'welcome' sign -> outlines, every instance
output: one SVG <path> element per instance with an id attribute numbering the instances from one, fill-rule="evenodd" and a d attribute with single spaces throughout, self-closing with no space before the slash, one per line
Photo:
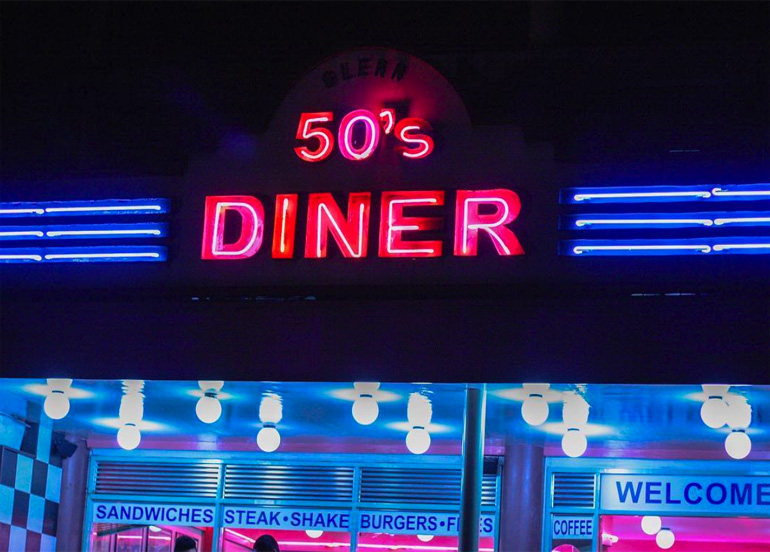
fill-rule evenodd
<path id="1" fill-rule="evenodd" d="M 601 477 L 601 508 L 607 511 L 676 513 L 691 513 L 745 515 L 759 514 L 767 516 L 770 511 L 770 477 L 750 476 L 744 477 L 684 475 L 626 475 L 606 474 Z"/>

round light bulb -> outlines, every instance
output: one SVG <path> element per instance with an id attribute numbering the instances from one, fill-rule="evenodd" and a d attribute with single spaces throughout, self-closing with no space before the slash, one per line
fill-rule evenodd
<path id="1" fill-rule="evenodd" d="M 122 422 L 136 424 L 143 419 L 144 411 L 144 396 L 140 393 L 123 394 L 119 409 L 119 417 Z"/>
<path id="2" fill-rule="evenodd" d="M 48 395 L 44 402 L 44 410 L 46 415 L 52 419 L 57 420 L 64 418 L 68 413 L 70 409 L 70 402 L 68 397 L 63 391 L 57 390 L 53 390 Z"/>
<path id="3" fill-rule="evenodd" d="M 118 431 L 117 436 L 117 440 L 120 447 L 126 450 L 133 450 L 139 446 L 141 439 L 141 434 L 139 428 L 134 424 L 129 423 L 122 426 Z"/>
<path id="4" fill-rule="evenodd" d="M 738 396 L 732 396 L 727 403 L 728 407 L 726 421 L 728 426 L 733 429 L 740 428 L 747 428 L 751 424 L 752 412 L 752 408 L 744 397 Z"/>
<path id="5" fill-rule="evenodd" d="M 282 405 L 281 398 L 275 394 L 267 394 L 262 399 L 260 403 L 259 414 L 260 421 L 263 423 L 278 424 L 282 418 Z"/>
<path id="6" fill-rule="evenodd" d="M 561 442 L 562 448 L 566 455 L 573 458 L 582 456 L 587 448 L 587 440 L 585 434 L 574 428 L 570 428 L 564 435 Z"/>
<path id="7" fill-rule="evenodd" d="M 434 539 L 434 535 L 417 535 L 417 537 L 420 541 L 425 542 L 429 542 Z"/>
<path id="8" fill-rule="evenodd" d="M 410 394 L 407 406 L 407 417 L 409 424 L 413 427 L 425 427 L 431 422 L 432 416 L 432 405 L 430 399 L 421 393 L 414 392 Z"/>
<path id="9" fill-rule="evenodd" d="M 569 427 L 584 427 L 588 421 L 590 405 L 582 397 L 572 392 L 565 400 L 563 406 L 563 422 Z"/>
<path id="10" fill-rule="evenodd" d="M 380 386 L 380 382 L 355 382 L 354 385 L 357 394 L 368 394 L 372 395 L 378 390 Z"/>
<path id="11" fill-rule="evenodd" d="M 718 429 L 725 425 L 728 415 L 728 406 L 721 396 L 710 396 L 702 405 L 700 413 L 702 421 L 709 427 L 713 429 Z"/>
<path id="12" fill-rule="evenodd" d="M 743 459 L 750 453 L 752 445 L 750 438 L 744 431 L 732 431 L 727 437 L 725 441 L 725 449 L 729 456 L 734 459 Z"/>
<path id="13" fill-rule="evenodd" d="M 409 451 L 415 454 L 423 454 L 429 449 L 431 442 L 430 434 L 427 430 L 421 427 L 415 427 L 409 431 L 406 437 L 406 445 Z"/>
<path id="14" fill-rule="evenodd" d="M 532 426 L 539 426 L 547 420 L 549 413 L 549 405 L 542 395 L 534 394 L 536 395 L 531 395 L 523 402 L 521 412 L 522 416 L 526 423 Z"/>
<path id="15" fill-rule="evenodd" d="M 352 408 L 352 414 L 356 422 L 362 425 L 370 425 L 377 419 L 379 412 L 379 407 L 377 401 L 370 395 L 364 394 L 354 401 Z"/>
<path id="16" fill-rule="evenodd" d="M 220 417 L 222 413 L 222 407 L 220 401 L 214 396 L 207 394 L 199 399 L 196 405 L 196 414 L 200 421 L 209 424 L 216 422 Z"/>
<path id="17" fill-rule="evenodd" d="M 260 449 L 265 452 L 273 452 L 280 446 L 281 440 L 280 434 L 276 428 L 271 426 L 266 426 L 259 431 L 257 437 L 257 443 Z"/>
<path id="18" fill-rule="evenodd" d="M 310 529 L 305 531 L 306 535 L 311 538 L 316 539 L 323 535 L 323 531 L 321 530 L 316 530 Z"/>
<path id="19" fill-rule="evenodd" d="M 644 516 L 641 521 L 641 527 L 644 533 L 648 535 L 654 535 L 660 531 L 662 524 L 662 519 L 658 516 Z"/>
<path id="20" fill-rule="evenodd" d="M 662 549 L 668 549 L 672 547 L 675 542 L 675 538 L 674 534 L 671 530 L 667 528 L 662 528 L 656 535 L 655 539 L 658 546 Z"/>

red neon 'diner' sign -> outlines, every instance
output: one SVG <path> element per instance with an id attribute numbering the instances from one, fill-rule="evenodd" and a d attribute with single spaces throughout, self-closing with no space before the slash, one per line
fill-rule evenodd
<path id="1" fill-rule="evenodd" d="M 394 149 L 407 159 L 420 159 L 426 157 L 433 151 L 434 145 L 433 139 L 428 133 L 433 131 L 430 125 L 426 120 L 413 117 L 404 118 L 397 122 L 395 109 L 382 108 L 377 115 L 367 110 L 361 109 L 354 110 L 344 115 L 339 124 L 337 136 L 338 147 L 343 157 L 352 161 L 360 161 L 371 157 L 380 143 L 382 132 L 389 134 L 395 130 L 395 137 L 402 143 Z M 329 157 L 335 147 L 335 139 L 331 130 L 323 125 L 334 122 L 334 114 L 330 112 L 301 113 L 295 139 L 303 141 L 304 145 L 293 148 L 297 155 L 306 162 L 319 162 Z M 363 130 L 363 139 L 356 143 L 354 133 L 357 128 Z"/>
<path id="2" fill-rule="evenodd" d="M 487 236 L 500 256 L 524 255 L 524 251 L 515 234 L 508 226 L 517 218 L 521 208 L 519 197 L 515 192 L 505 189 L 486 190 L 457 190 L 455 200 L 455 222 L 453 251 L 455 256 L 477 256 L 479 236 Z M 344 257 L 359 258 L 368 256 L 371 192 L 348 193 L 347 206 L 340 206 L 330 193 L 311 193 L 308 197 L 307 221 L 304 248 L 304 258 L 322 258 L 327 256 L 330 236 Z M 383 192 L 381 198 L 378 257 L 437 257 L 442 255 L 443 244 L 441 240 L 418 240 L 413 234 L 438 229 L 442 223 L 441 216 L 417 216 L 408 214 L 416 208 L 421 212 L 445 205 L 446 194 L 443 190 Z M 210 260 L 236 260 L 254 256 L 262 245 L 266 221 L 263 203 L 254 196 L 208 196 L 205 205 L 202 258 Z M 293 258 L 294 254 L 298 208 L 298 194 L 281 194 L 276 197 L 271 257 L 278 259 Z M 228 210 L 240 218 L 240 234 L 225 244 L 225 228 Z"/>

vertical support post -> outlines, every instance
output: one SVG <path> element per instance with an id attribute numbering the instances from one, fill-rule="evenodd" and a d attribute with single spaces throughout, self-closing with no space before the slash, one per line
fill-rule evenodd
<path id="1" fill-rule="evenodd" d="M 350 551 L 356 551 L 358 548 L 360 507 L 361 495 L 361 487 L 362 465 L 358 464 L 354 468 L 353 493 L 352 500 L 352 505 L 349 528 L 350 536 Z"/>
<path id="2" fill-rule="evenodd" d="M 508 552 L 519 552 L 544 549 L 548 541 L 544 541 L 541 548 L 541 538 L 543 534 L 544 520 L 545 458 L 543 448 L 532 443 L 516 443 L 512 437 L 506 444 L 502 478 L 501 517 L 500 532 L 499 549 Z M 547 517 L 544 526 L 548 527 Z"/>
<path id="3" fill-rule="evenodd" d="M 90 524 L 91 519 L 84 519 L 86 509 L 87 488 L 89 473 L 89 452 L 85 440 L 80 440 L 74 453 L 62 461 L 61 489 L 58 513 L 56 550 L 86 550 L 90 543 L 82 539 Z"/>
<path id="4" fill-rule="evenodd" d="M 222 501 L 224 498 L 224 487 L 226 476 L 226 466 L 224 462 L 219 462 L 219 474 L 215 504 L 215 510 L 213 530 L 211 552 L 224 549 L 224 534 L 222 530 L 222 524 L 223 512 Z M 206 550 L 205 552 L 210 552 Z"/>
<path id="5" fill-rule="evenodd" d="M 486 405 L 486 385 L 479 386 L 467 385 L 466 392 L 462 452 L 462 466 L 459 547 L 459 552 L 479 552 L 479 527 L 481 508 L 481 498 L 483 474 L 483 463 Z"/>

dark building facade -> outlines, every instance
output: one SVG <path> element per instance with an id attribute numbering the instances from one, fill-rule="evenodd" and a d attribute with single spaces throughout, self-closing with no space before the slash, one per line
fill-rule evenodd
<path id="1" fill-rule="evenodd" d="M 605 550 L 668 544 L 668 532 L 678 531 L 682 551 L 706 534 L 712 550 L 759 550 L 767 528 L 768 419 L 770 372 L 770 135 L 767 4 L 566 4 L 533 2 L 516 4 L 252 5 L 129 6 L 9 7 L 3 24 L 2 179 L 0 218 L 2 382 L 9 396 L 7 432 L 2 468 L 26 454 L 18 439 L 29 430 L 54 438 L 82 444 L 63 456 L 63 486 L 43 495 L 48 530 L 23 540 L 34 549 L 56 549 L 157 550 L 186 533 L 207 550 L 248 548 L 259 530 L 273 528 L 290 551 L 316 547 L 456 549 L 475 501 L 482 550 Z M 382 404 L 381 426 L 371 435 L 336 428 L 329 397 L 355 404 Z M 487 395 L 477 462 L 470 464 L 468 386 Z M 185 422 L 184 394 L 219 403 L 213 434 Z M 14 494 L 2 543 L 19 546 L 21 497 Z M 446 524 L 446 529 L 394 526 L 406 513 Z M 40 396 L 68 396 L 64 417 L 51 416 Z M 459 493 L 472 465 L 480 471 L 474 501 Z M 121 512 L 121 506 L 190 516 L 183 521 Z M 738 413 L 714 429 L 706 402 Z M 648 489 L 644 504 L 610 495 L 635 486 Z M 742 498 L 730 506 L 708 494 L 733 485 Z M 408 418 L 384 423 L 386 404 L 401 401 Z M 334 382 L 380 382 L 373 390 L 338 390 Z M 734 540 L 739 517 L 759 544 Z M 250 415 L 266 433 L 242 443 Z M 425 478 L 426 493 L 411 501 L 408 482 Z M 271 515 L 308 520 L 290 527 L 268 523 Z M 181 472 L 182 499 L 163 476 Z M 645 529 L 655 515 L 678 525 Z M 672 434 L 682 427 L 695 428 L 691 441 Z M 655 507 L 658 487 L 673 501 Z M 546 422 L 562 406 L 561 426 Z M 406 445 L 391 433 L 405 424 Z M 647 544 L 636 541 L 640 516 Z M 125 414 L 138 402 L 145 417 Z M 314 477 L 326 497 L 312 495 Z"/>

